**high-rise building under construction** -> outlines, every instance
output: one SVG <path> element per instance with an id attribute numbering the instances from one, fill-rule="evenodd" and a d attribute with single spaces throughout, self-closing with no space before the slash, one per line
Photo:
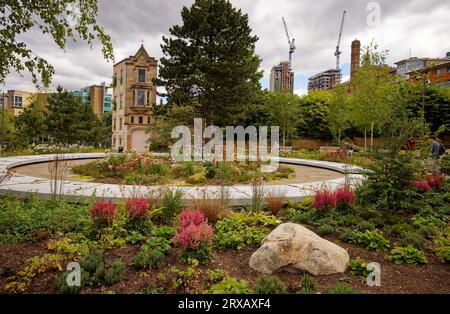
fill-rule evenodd
<path id="1" fill-rule="evenodd" d="M 290 70 L 288 61 L 284 61 L 273 67 L 271 71 L 270 80 L 270 86 L 269 90 L 273 92 L 288 92 L 293 93 L 294 89 L 294 72 Z"/>

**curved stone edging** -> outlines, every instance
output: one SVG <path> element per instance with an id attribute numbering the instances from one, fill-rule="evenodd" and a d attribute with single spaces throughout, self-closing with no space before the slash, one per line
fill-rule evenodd
<path id="1" fill-rule="evenodd" d="M 280 163 L 317 167 L 336 171 L 346 174 L 336 179 L 296 184 L 267 185 L 265 190 L 271 190 L 284 195 L 287 199 L 298 201 L 307 196 L 313 195 L 315 191 L 325 186 L 332 190 L 347 183 L 354 185 L 362 180 L 361 167 L 332 162 L 287 158 L 279 158 Z M 91 196 L 102 197 L 109 199 L 118 200 L 135 195 L 146 195 L 150 193 L 157 193 L 162 186 L 141 186 L 109 184 L 90 182 L 64 181 L 63 194 L 69 198 L 78 199 Z M 48 198 L 52 197 L 50 186 L 51 180 L 21 175 L 13 174 L 11 178 L 0 185 L 0 194 L 6 195 L 14 193 L 16 195 L 25 196 L 33 194 L 40 198 Z M 20 156 L 0 158 L 0 173 L 4 173 L 8 169 L 24 165 L 51 161 L 55 158 L 55 154 L 42 155 Z M 221 186 L 209 186 L 191 187 L 181 186 L 171 188 L 177 188 L 183 191 L 183 201 L 185 205 L 191 205 L 195 199 L 203 199 L 205 194 L 209 197 L 219 196 L 221 192 Z M 252 185 L 234 185 L 227 187 L 231 205 L 247 205 L 251 203 Z M 103 153 L 85 153 L 81 154 L 64 154 L 63 158 L 68 160 L 83 159 L 103 158 L 107 155 Z"/>

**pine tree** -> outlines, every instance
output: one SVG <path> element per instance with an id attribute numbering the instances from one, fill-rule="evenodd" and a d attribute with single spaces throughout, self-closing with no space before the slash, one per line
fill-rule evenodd
<path id="1" fill-rule="evenodd" d="M 249 26 L 248 16 L 232 6 L 231 2 L 224 0 L 197 0 L 190 8 L 184 7 L 181 12 L 183 24 L 170 27 L 171 38 L 163 37 L 163 42 L 161 46 L 164 56 L 160 61 L 160 78 L 155 82 L 159 85 L 165 87 L 170 104 L 195 106 L 197 116 L 205 119 L 207 124 L 223 125 L 238 120 L 243 120 L 247 107 L 255 100 L 260 90 L 260 80 L 263 74 L 258 70 L 261 60 L 255 53 L 255 47 L 258 37 L 251 35 L 252 30 Z"/>

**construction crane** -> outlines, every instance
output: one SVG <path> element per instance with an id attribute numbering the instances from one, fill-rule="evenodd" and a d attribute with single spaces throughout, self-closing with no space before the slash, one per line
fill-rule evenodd
<path id="1" fill-rule="evenodd" d="M 296 48 L 295 43 L 295 39 L 292 39 L 291 41 L 286 23 L 284 17 L 282 17 L 283 22 L 286 34 L 288 40 L 289 48 L 289 70 L 292 70 L 292 56 Z"/>
<path id="2" fill-rule="evenodd" d="M 335 53 L 334 55 L 336 56 L 336 70 L 339 71 L 340 71 L 340 56 L 342 52 L 340 50 L 340 45 L 342 34 L 345 18 L 347 11 L 343 11 L 342 19 L 341 22 L 339 35 Z"/>

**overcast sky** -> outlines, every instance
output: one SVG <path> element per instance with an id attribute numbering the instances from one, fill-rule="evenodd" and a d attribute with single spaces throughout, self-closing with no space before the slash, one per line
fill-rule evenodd
<path id="1" fill-rule="evenodd" d="M 351 41 L 357 38 L 361 40 L 363 46 L 369 44 L 373 38 L 382 48 L 390 51 L 387 61 L 390 65 L 409 56 L 424 57 L 444 57 L 446 52 L 450 50 L 450 1 L 434 0 L 387 0 L 377 1 L 381 8 L 380 23 L 375 26 L 367 22 L 369 12 L 366 7 L 371 1 L 349 0 L 231 0 L 233 4 L 249 15 L 250 24 L 254 32 L 259 38 L 256 48 L 257 54 L 263 59 L 261 67 L 264 72 L 264 77 L 261 83 L 264 88 L 268 87 L 270 70 L 273 65 L 288 58 L 288 45 L 282 22 L 282 16 L 286 19 L 291 37 L 295 38 L 297 49 L 292 60 L 296 76 L 295 89 L 296 94 L 305 94 L 308 77 L 318 72 L 335 67 L 334 53 L 339 31 L 340 22 L 343 10 L 347 10 L 341 45 L 342 54 L 341 59 L 344 78 L 349 76 L 350 50 Z M 141 40 L 151 56 L 158 58 L 162 55 L 160 46 L 162 35 L 168 35 L 168 30 L 172 25 L 181 23 L 180 12 L 183 6 L 192 4 L 194 0 L 99 0 L 99 13 L 98 22 L 111 35 L 116 61 L 135 53 L 139 47 Z M 83 42 L 69 43 L 65 52 L 59 50 L 49 37 L 44 37 L 35 30 L 22 36 L 23 40 L 39 55 L 47 59 L 55 68 L 56 72 L 52 84 L 53 89 L 59 84 L 68 89 L 75 90 L 88 85 L 111 81 L 112 71 L 112 64 L 103 60 L 100 48 L 97 44 L 91 49 Z M 35 90 L 29 75 L 10 74 L 3 89 L 16 89 Z"/>

